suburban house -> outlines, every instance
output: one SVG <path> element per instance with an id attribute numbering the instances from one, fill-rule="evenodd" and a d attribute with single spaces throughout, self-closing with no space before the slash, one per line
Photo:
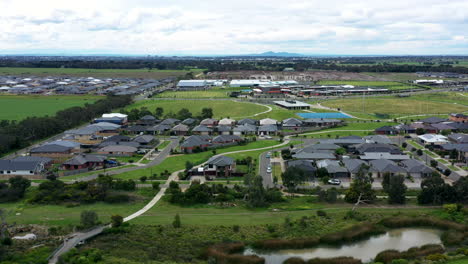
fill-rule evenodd
<path id="1" fill-rule="evenodd" d="M 348 171 L 352 179 L 353 178 L 359 173 L 359 171 L 362 166 L 368 167 L 369 166 L 367 162 L 363 160 L 359 159 L 355 159 L 345 158 L 347 159 L 343 159 L 342 161 L 345 167 Z"/>
<path id="2" fill-rule="evenodd" d="M 458 153 L 457 161 L 458 160 L 462 162 L 467 162 L 468 160 L 468 144 L 466 143 L 462 144 L 445 144 L 441 146 L 443 151 L 445 151 L 448 156 L 449 152 L 456 150 Z"/>
<path id="3" fill-rule="evenodd" d="M 277 135 L 279 131 L 278 126 L 276 125 L 270 124 L 272 125 L 263 125 L 259 126 L 257 131 L 258 135 Z"/>
<path id="4" fill-rule="evenodd" d="M 259 122 L 260 126 L 273 125 L 275 125 L 275 127 L 278 123 L 278 121 L 274 119 L 268 118 L 264 118 L 266 119 L 261 119 Z"/>
<path id="5" fill-rule="evenodd" d="M 136 126 L 131 126 L 125 129 L 126 130 L 131 134 L 135 134 L 134 135 L 138 134 L 142 134 L 146 132 L 147 132 L 148 127 L 143 125 L 134 125 Z"/>
<path id="6" fill-rule="evenodd" d="M 318 127 L 335 126 L 340 124 L 343 123 L 341 120 L 335 119 L 314 118 L 309 118 L 302 121 L 304 125 L 304 126 L 313 127 Z"/>
<path id="7" fill-rule="evenodd" d="M 436 124 L 437 123 L 445 122 L 448 120 L 446 119 L 445 119 L 437 117 L 427 117 L 429 118 L 422 119 L 416 122 L 422 123 L 428 125 Z"/>
<path id="8" fill-rule="evenodd" d="M 451 142 L 459 144 L 468 144 L 468 135 L 466 134 L 455 133 L 453 134 L 448 135 L 448 138 Z"/>
<path id="9" fill-rule="evenodd" d="M 235 125 L 236 121 L 236 120 L 228 118 L 224 118 L 220 120 L 219 119 L 218 125 L 221 126 L 231 126 Z"/>
<path id="10" fill-rule="evenodd" d="M 44 145 L 31 149 L 30 151 L 30 155 L 33 156 L 45 157 L 52 158 L 55 162 L 59 162 L 71 156 L 73 148 L 60 145 L 52 144 L 46 144 L 48 145 Z"/>
<path id="11" fill-rule="evenodd" d="M 207 161 L 205 166 L 204 169 L 205 176 L 226 177 L 227 177 L 231 176 L 234 171 L 235 173 L 236 164 L 234 159 L 230 157 L 224 156 L 214 156 Z"/>
<path id="12" fill-rule="evenodd" d="M 247 118 L 245 119 L 240 120 L 236 123 L 239 125 L 251 125 L 256 126 L 258 121 L 254 119 Z"/>
<path id="13" fill-rule="evenodd" d="M 375 129 L 375 133 L 379 135 L 395 135 L 399 133 L 399 130 L 391 126 L 385 126 Z"/>
<path id="14" fill-rule="evenodd" d="M 68 170 L 90 169 L 91 168 L 102 168 L 104 165 L 106 159 L 107 158 L 103 156 L 82 154 L 74 157 L 68 160 L 62 164 L 63 169 Z"/>
<path id="15" fill-rule="evenodd" d="M 223 135 L 230 135 L 232 130 L 231 126 L 224 125 L 220 125 L 216 127 L 216 130 L 218 134 Z"/>
<path id="16" fill-rule="evenodd" d="M 140 146 L 145 147 L 153 147 L 151 146 L 159 141 L 153 136 L 151 135 L 141 135 L 136 137 L 131 141 L 141 144 L 140 145 Z"/>
<path id="17" fill-rule="evenodd" d="M 393 143 L 389 137 L 382 135 L 368 135 L 370 136 L 366 136 L 362 139 L 365 139 L 367 143 L 387 144 L 393 144 Z"/>
<path id="18" fill-rule="evenodd" d="M 352 147 L 355 151 L 356 154 L 364 155 L 363 154 L 372 152 L 379 153 L 401 154 L 401 150 L 396 146 L 388 144 L 372 143 L 362 143 L 364 144 L 359 144 Z"/>
<path id="19" fill-rule="evenodd" d="M 308 175 L 313 176 L 317 173 L 316 172 L 317 169 L 313 166 L 312 161 L 308 160 L 291 160 L 287 162 L 287 166 L 289 167 L 293 167 L 298 168 L 306 172 Z"/>
<path id="20" fill-rule="evenodd" d="M 448 138 L 442 135 L 436 134 L 426 134 L 418 136 L 420 142 L 426 145 L 440 145 L 448 143 Z"/>
<path id="21" fill-rule="evenodd" d="M 38 176 L 44 171 L 45 167 L 45 163 L 41 161 L 37 160 L 24 161 L 12 160 L 0 160 L 0 179 L 6 179 L 17 176 L 23 176 L 32 179 L 42 178 Z"/>
<path id="22" fill-rule="evenodd" d="M 416 128 L 413 127 L 408 125 L 402 124 L 404 125 L 396 125 L 395 128 L 399 131 L 406 134 L 412 134 L 416 133 Z"/>
<path id="23" fill-rule="evenodd" d="M 156 134 L 161 135 L 170 130 L 172 127 L 171 125 L 160 124 L 147 128 L 147 132 L 151 134 L 156 135 Z"/>
<path id="24" fill-rule="evenodd" d="M 419 178 L 428 177 L 433 173 L 432 169 L 422 162 L 414 159 L 409 159 L 401 162 L 401 164 L 403 167 L 411 177 L 415 178 Z"/>
<path id="25" fill-rule="evenodd" d="M 325 160 L 320 160 L 316 162 L 317 167 L 326 169 L 330 177 L 334 178 L 347 177 L 348 175 L 348 171 L 345 167 L 341 166 L 341 165 L 339 161 L 335 160 L 323 159 Z"/>
<path id="26" fill-rule="evenodd" d="M 175 126 L 171 129 L 172 134 L 176 135 L 181 136 L 187 135 L 190 129 L 189 129 L 188 125 L 186 125 L 182 123 L 179 124 Z"/>
<path id="27" fill-rule="evenodd" d="M 150 115 L 145 115 L 137 121 L 137 124 L 147 126 L 152 126 L 159 122 L 161 120 L 156 119 L 154 116 Z"/>
<path id="28" fill-rule="evenodd" d="M 169 118 L 164 120 L 159 124 L 163 125 L 167 125 L 172 127 L 173 126 L 181 122 L 179 121 L 181 120 L 173 118 Z"/>
<path id="29" fill-rule="evenodd" d="M 99 123 L 103 122 L 112 123 L 120 125 L 125 125 L 128 121 L 128 115 L 117 113 L 112 113 L 108 114 L 103 114 L 101 118 L 96 118 L 94 121 L 94 123 Z"/>
<path id="30" fill-rule="evenodd" d="M 208 127 L 214 127 L 218 125 L 218 121 L 217 119 L 209 118 L 205 118 L 207 119 L 203 119 L 200 123 L 200 125 Z"/>
<path id="31" fill-rule="evenodd" d="M 192 126 L 196 124 L 198 120 L 193 118 L 188 118 L 184 120 L 180 123 L 188 126 Z"/>
<path id="32" fill-rule="evenodd" d="M 389 160 L 383 159 L 379 159 L 377 160 L 373 160 L 369 162 L 374 179 L 376 177 L 380 178 L 386 173 L 390 173 L 391 175 L 395 175 L 399 174 L 406 175 L 406 170 L 403 168 L 399 166 L 394 162 Z"/>
<path id="33" fill-rule="evenodd" d="M 187 138 L 186 138 L 184 142 L 180 145 L 181 152 L 187 153 L 191 153 L 195 150 L 198 149 L 202 150 L 207 148 L 211 145 L 210 140 L 211 138 L 208 136 L 197 135 L 193 135 Z"/>
<path id="34" fill-rule="evenodd" d="M 131 141 L 131 138 L 127 136 L 123 135 L 116 135 L 109 137 L 102 141 L 102 143 L 107 142 L 127 142 Z"/>
<path id="35" fill-rule="evenodd" d="M 468 122 L 468 116 L 464 114 L 458 113 L 453 113 L 449 115 L 449 120 L 452 121 L 456 122 L 460 122 L 465 123 L 463 122 Z"/>
<path id="36" fill-rule="evenodd" d="M 136 153 L 138 149 L 136 147 L 121 145 L 110 145 L 112 146 L 107 146 L 100 149 L 96 152 L 99 154 L 107 155 L 112 156 L 132 156 Z"/>
<path id="37" fill-rule="evenodd" d="M 205 125 L 199 125 L 192 129 L 192 133 L 196 135 L 211 135 L 213 132 L 213 130 Z"/>
<path id="38" fill-rule="evenodd" d="M 302 121 L 296 118 L 289 118 L 282 121 L 282 127 L 285 129 L 291 129 L 297 131 L 301 126 L 302 128 L 303 123 Z"/>
<path id="39" fill-rule="evenodd" d="M 411 158 L 408 155 L 404 154 L 395 154 L 388 152 L 365 152 L 364 155 L 359 156 L 360 159 L 363 160 L 374 160 L 385 159 L 394 161 L 398 161 L 407 160 Z"/>
<path id="40" fill-rule="evenodd" d="M 257 130 L 257 128 L 255 125 L 247 124 L 249 123 L 244 123 L 244 124 L 236 126 L 237 127 L 233 128 L 233 134 L 236 135 L 252 135 L 256 134 Z"/>
<path id="41" fill-rule="evenodd" d="M 327 152 L 312 152 L 302 151 L 298 151 L 298 152 L 292 155 L 292 157 L 296 159 L 315 160 L 334 159 L 336 159 L 335 155 L 331 153 Z"/>
<path id="42" fill-rule="evenodd" d="M 212 144 L 221 145 L 229 145 L 236 144 L 242 141 L 242 138 L 238 137 L 240 136 L 232 135 L 221 135 L 214 137 L 211 142 Z"/>

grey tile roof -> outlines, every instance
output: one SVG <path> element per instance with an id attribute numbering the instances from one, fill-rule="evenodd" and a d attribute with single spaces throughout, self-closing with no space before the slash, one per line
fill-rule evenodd
<path id="1" fill-rule="evenodd" d="M 200 125 L 213 125 L 217 124 L 218 120 L 217 119 L 209 118 L 205 118 L 207 119 L 203 119 L 200 123 Z"/>
<path id="2" fill-rule="evenodd" d="M 138 150 L 136 147 L 121 145 L 111 145 L 109 146 L 104 147 L 100 149 L 99 148 L 99 152 L 127 152 L 132 153 L 137 151 Z"/>
<path id="3" fill-rule="evenodd" d="M 146 144 L 151 142 L 155 140 L 155 137 L 151 135 L 141 135 L 139 136 L 134 138 L 133 141 L 135 142 L 142 143 Z"/>
<path id="4" fill-rule="evenodd" d="M 304 123 L 302 121 L 296 118 L 290 118 L 283 120 L 282 123 L 283 126 L 300 126 Z"/>
<path id="5" fill-rule="evenodd" d="M 392 142 L 389 137 L 382 135 L 368 135 L 370 136 L 365 136 L 364 139 L 368 141 L 370 143 L 389 144 L 392 144 Z"/>
<path id="6" fill-rule="evenodd" d="M 263 132 L 274 132 L 278 131 L 278 129 L 277 125 L 263 125 L 258 127 L 258 131 Z"/>
<path id="7" fill-rule="evenodd" d="M 251 119 L 248 118 L 240 120 L 238 122 L 239 125 L 249 124 L 250 125 L 256 125 L 258 121 L 254 119 Z"/>
<path id="8" fill-rule="evenodd" d="M 323 160 L 317 161 L 317 167 L 319 168 L 323 168 L 327 169 L 328 172 L 333 174 L 334 173 L 347 173 L 348 171 L 344 166 L 343 168 L 339 162 L 340 161 L 325 159 Z"/>
<path id="9" fill-rule="evenodd" d="M 220 132 L 229 132 L 233 129 L 229 126 L 223 125 L 219 125 L 221 126 L 217 126 L 217 131 Z"/>
<path id="10" fill-rule="evenodd" d="M 378 152 L 383 153 L 381 152 L 386 152 L 394 154 L 400 154 L 401 150 L 397 147 L 392 145 L 387 144 L 373 143 L 362 143 L 364 144 L 359 144 L 355 146 L 355 149 L 361 154 L 371 152 Z"/>
<path id="11" fill-rule="evenodd" d="M 30 153 L 60 153 L 69 152 L 72 148 L 59 145 L 51 144 L 47 144 L 49 145 L 44 145 L 30 150 Z"/>
<path id="12" fill-rule="evenodd" d="M 195 127 L 192 131 L 193 132 L 212 132 L 212 129 L 204 125 L 199 125 Z"/>
<path id="13" fill-rule="evenodd" d="M 448 120 L 446 119 L 445 119 L 437 117 L 430 117 L 423 119 L 419 120 L 419 122 L 421 122 L 431 124 L 440 123 Z"/>
<path id="14" fill-rule="evenodd" d="M 233 158 L 225 156 L 215 156 L 211 158 L 207 161 L 208 166 L 209 165 L 222 166 L 229 166 L 235 163 L 235 161 Z"/>
<path id="15" fill-rule="evenodd" d="M 53 159 L 45 157 L 33 156 L 19 156 L 10 160 L 14 161 L 21 162 L 40 162 L 44 164 L 45 164 L 49 163 L 53 161 Z"/>
<path id="16" fill-rule="evenodd" d="M 387 173 L 385 172 L 394 173 L 402 173 L 402 174 L 406 173 L 406 170 L 401 167 L 400 168 L 397 164 L 392 161 L 383 159 L 379 159 L 377 160 L 373 160 L 369 162 L 370 165 L 374 171 L 382 173 Z"/>
<path id="17" fill-rule="evenodd" d="M 433 171 L 430 167 L 426 166 L 423 162 L 413 159 L 409 159 L 401 162 L 401 163 L 406 170 L 410 173 L 422 173 L 426 174 L 434 172 Z"/>
<path id="18" fill-rule="evenodd" d="M 358 159 L 343 159 L 343 163 L 344 165 L 350 173 L 358 173 L 361 166 L 366 165 L 368 166 L 368 164 L 366 161 Z"/>
<path id="19" fill-rule="evenodd" d="M 96 163 L 103 162 L 107 159 L 103 156 L 95 155 L 78 155 L 70 159 L 63 163 L 65 165 L 81 165 L 91 162 Z"/>
<path id="20" fill-rule="evenodd" d="M 35 172 L 39 170 L 41 167 L 41 162 L 39 161 L 24 161 L 4 160 L 0 160 L 0 170 L 3 171 L 31 171 Z"/>
<path id="21" fill-rule="evenodd" d="M 238 136 L 232 135 L 220 135 L 213 138 L 212 143 L 219 143 L 234 142 L 238 142 L 242 140 L 243 139 Z"/>
<path id="22" fill-rule="evenodd" d="M 188 126 L 182 123 L 181 123 L 177 125 L 172 128 L 171 131 L 184 132 L 188 132 L 190 130 Z"/>
<path id="23" fill-rule="evenodd" d="M 459 143 L 468 143 L 468 136 L 467 134 L 456 133 L 448 135 L 448 138 L 453 141 Z"/>
<path id="24" fill-rule="evenodd" d="M 170 126 L 177 124 L 175 123 L 179 123 L 181 121 L 178 119 L 173 118 L 169 118 L 164 120 L 159 124 L 166 125 L 172 125 Z"/>
<path id="25" fill-rule="evenodd" d="M 181 147 L 185 148 L 189 147 L 193 147 L 206 145 L 210 145 L 209 138 L 209 137 L 200 136 L 196 135 L 192 135 L 186 139 L 185 140 L 181 145 Z"/>
<path id="26" fill-rule="evenodd" d="M 160 132 L 167 131 L 171 129 L 171 127 L 172 126 L 163 124 L 159 124 L 152 127 L 146 129 L 148 130 L 145 131 L 154 132 Z"/>
<path id="27" fill-rule="evenodd" d="M 309 159 L 313 160 L 320 159 L 335 159 L 335 157 L 333 154 L 329 153 L 314 153 L 300 152 L 302 153 L 297 153 L 292 156 L 293 158 L 300 159 Z"/>
<path id="28" fill-rule="evenodd" d="M 303 170 L 307 172 L 312 173 L 316 171 L 316 168 L 313 166 L 311 161 L 309 160 L 292 160 L 287 162 L 288 167 L 295 167 Z"/>
<path id="29" fill-rule="evenodd" d="M 255 132 L 257 131 L 257 127 L 255 125 L 245 124 L 244 125 L 240 125 L 234 128 L 233 131 L 236 132 Z"/>
<path id="30" fill-rule="evenodd" d="M 190 125 L 188 126 L 195 124 L 197 121 L 197 119 L 192 118 L 188 118 L 184 120 L 181 122 L 181 123 L 185 125 Z"/>

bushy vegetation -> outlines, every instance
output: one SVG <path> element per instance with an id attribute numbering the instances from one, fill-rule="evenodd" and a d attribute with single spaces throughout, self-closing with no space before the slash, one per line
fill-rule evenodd
<path id="1" fill-rule="evenodd" d="M 8 180 L 8 184 L 4 182 L 0 182 L 0 203 L 5 202 L 11 202 L 16 201 L 23 198 L 26 191 L 30 186 L 31 185 L 31 181 L 20 176 L 16 176 L 16 177 L 11 178 Z"/>
<path id="2" fill-rule="evenodd" d="M 464 203 L 468 203 L 468 180 L 466 177 L 462 177 L 458 180 L 452 186 L 446 183 L 445 182 L 438 173 L 434 173 L 429 177 L 424 179 L 421 183 L 421 187 L 422 191 L 418 196 L 418 202 L 421 204 L 427 204 L 440 205 L 446 203 L 458 203 L 456 202 Z"/>
<path id="3" fill-rule="evenodd" d="M 401 259 L 414 259 L 419 257 L 426 256 L 433 254 L 442 253 L 445 251 L 443 247 L 439 245 L 423 245 L 425 246 L 411 248 L 406 251 L 388 250 L 381 252 L 376 256 L 375 260 L 376 262 L 389 263 L 394 260 Z"/>
<path id="4" fill-rule="evenodd" d="M 31 203 L 46 204 L 58 204 L 67 203 L 71 204 L 92 203 L 99 201 L 102 201 L 110 203 L 115 203 L 128 202 L 130 199 L 127 194 L 116 192 L 116 190 L 121 190 L 130 191 L 135 190 L 136 184 L 133 180 L 115 180 L 109 176 L 100 175 L 96 180 L 86 181 L 67 184 L 58 180 L 49 180 L 40 184 L 37 189 L 33 191 L 31 196 L 27 201 Z"/>
<path id="5" fill-rule="evenodd" d="M 355 259 L 351 257 L 344 257 L 324 258 L 315 258 L 307 260 L 304 260 L 300 258 L 296 258 L 295 257 L 287 259 L 285 262 L 282 263 L 287 264 L 361 264 L 362 262 L 361 260 Z"/>

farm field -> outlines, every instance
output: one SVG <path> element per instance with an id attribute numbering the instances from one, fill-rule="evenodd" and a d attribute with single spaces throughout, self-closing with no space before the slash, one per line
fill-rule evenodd
<path id="1" fill-rule="evenodd" d="M 95 69 L 73 68 L 30 68 L 0 67 L 0 75 L 23 75 L 46 76 L 60 76 L 99 77 L 118 78 L 118 77 L 141 78 L 161 78 L 174 77 L 184 75 L 189 72 L 193 72 L 195 74 L 200 73 L 205 69 L 169 70 L 160 70 L 154 69 L 150 70 L 146 69 Z"/>
<path id="2" fill-rule="evenodd" d="M 439 94 L 428 94 L 402 98 L 390 97 L 369 97 L 364 100 L 361 98 L 356 98 L 332 100 L 322 102 L 322 105 L 334 108 L 340 108 L 344 111 L 353 115 L 364 114 L 377 119 L 379 114 L 388 114 L 390 118 L 394 118 L 412 115 L 422 115 L 447 114 L 455 112 L 463 112 L 468 111 L 468 105 L 464 105 L 457 102 L 466 102 L 466 99 L 461 96 L 457 99 L 453 98 L 454 95 L 445 95 L 442 93 L 439 100 Z"/>
<path id="3" fill-rule="evenodd" d="M 0 95 L 0 120 L 20 120 L 34 116 L 39 117 L 48 115 L 51 116 L 57 112 L 64 109 L 76 106 L 82 106 L 87 103 L 92 103 L 102 98 L 98 96 L 83 95 L 75 96 L 47 96 L 39 95 L 41 96 L 31 95 Z"/>
<path id="4" fill-rule="evenodd" d="M 261 112 L 267 111 L 269 109 L 264 106 L 246 102 L 241 102 L 226 100 L 220 100 L 216 101 L 210 100 L 159 100 L 147 100 L 138 102 L 127 107 L 126 110 L 139 109 L 145 106 L 148 110 L 153 111 L 158 107 L 162 107 L 165 114 L 172 112 L 173 113 L 177 113 L 181 108 L 186 108 L 195 116 L 200 114 L 202 109 L 208 107 L 213 109 L 214 118 L 221 118 L 225 117 L 238 118 L 249 117 Z"/>

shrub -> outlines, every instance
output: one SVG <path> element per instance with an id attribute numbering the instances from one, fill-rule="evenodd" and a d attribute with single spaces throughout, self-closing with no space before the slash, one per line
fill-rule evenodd
<path id="1" fill-rule="evenodd" d="M 404 259 L 396 259 L 392 260 L 391 264 L 408 264 L 408 260 Z"/>
<path id="2" fill-rule="evenodd" d="M 406 251 L 388 250 L 380 252 L 376 257 L 375 261 L 386 263 L 389 263 L 397 259 L 414 259 L 420 257 L 426 256 L 431 254 L 442 253 L 444 252 L 444 248 L 439 245 L 425 245 L 419 248 L 417 246 Z"/>
<path id="3" fill-rule="evenodd" d="M 438 261 L 447 260 L 447 256 L 443 254 L 439 253 L 435 254 L 432 254 L 426 257 L 427 260 L 436 261 Z"/>
<path id="4" fill-rule="evenodd" d="M 105 201 L 105 202 L 110 203 L 125 203 L 130 201 L 130 197 L 129 196 L 125 194 L 121 194 L 117 193 L 118 194 L 110 194 L 106 196 Z"/>
<path id="5" fill-rule="evenodd" d="M 238 225 L 234 225 L 232 228 L 234 232 L 238 233 L 240 230 L 240 226 Z"/>
<path id="6" fill-rule="evenodd" d="M 173 222 L 173 227 L 176 228 L 180 228 L 181 226 L 181 222 L 179 214 L 176 214 L 176 215 Z"/>
<path id="7" fill-rule="evenodd" d="M 316 212 L 317 216 L 322 217 L 326 217 L 327 216 L 326 212 L 322 210 L 319 210 Z"/>
<path id="8" fill-rule="evenodd" d="M 121 226 L 123 222 L 123 217 L 119 215 L 112 215 L 111 218 L 111 227 L 116 228 Z"/>
<path id="9" fill-rule="evenodd" d="M 287 259 L 282 263 L 285 264 L 306 264 L 306 260 L 305 262 L 302 258 L 296 257 L 292 257 Z"/>
<path id="10" fill-rule="evenodd" d="M 272 239 L 260 241 L 255 242 L 253 245 L 255 248 L 262 249 L 272 250 L 285 249 L 299 249 L 313 247 L 319 244 L 319 239 L 315 238 L 298 238 L 296 239 L 289 239 L 291 240 L 283 239 Z"/>

